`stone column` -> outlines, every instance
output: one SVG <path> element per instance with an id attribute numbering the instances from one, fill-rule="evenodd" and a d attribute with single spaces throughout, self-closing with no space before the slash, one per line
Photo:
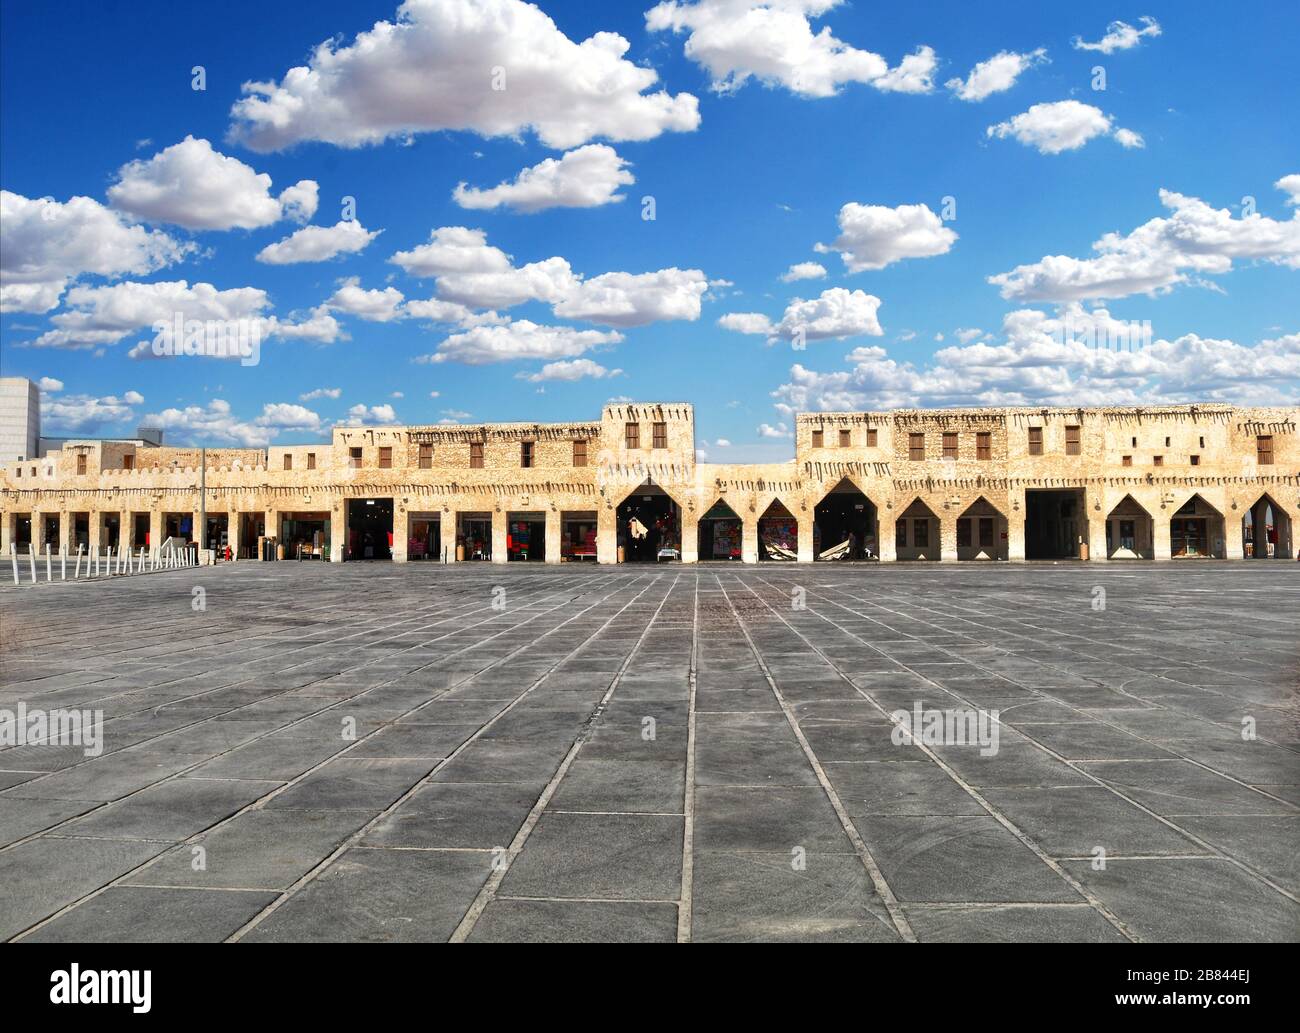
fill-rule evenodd
<path id="1" fill-rule="evenodd" d="M 798 563 L 811 563 L 815 560 L 814 547 L 814 514 L 810 511 L 802 511 L 798 517 L 797 532 L 798 536 L 797 559 Z"/>
<path id="2" fill-rule="evenodd" d="M 94 556 L 101 550 L 101 533 L 103 522 L 103 512 L 92 508 L 88 513 L 88 554 Z"/>
<path id="3" fill-rule="evenodd" d="M 681 558 L 683 563 L 697 563 L 699 559 L 699 514 L 696 510 L 689 508 L 682 508 L 680 512 L 681 530 Z"/>
<path id="4" fill-rule="evenodd" d="M 0 513 L 0 552 L 4 558 L 8 556 L 10 544 L 13 540 L 14 527 L 17 514 L 9 511 Z"/>
<path id="5" fill-rule="evenodd" d="M 240 543 L 241 522 L 239 512 L 231 510 L 227 514 L 227 543 L 231 551 L 232 559 L 238 559 Z"/>
<path id="6" fill-rule="evenodd" d="M 611 507 L 602 505 L 597 511 L 597 562 L 601 564 L 615 564 L 617 560 L 617 533 L 616 510 Z M 685 514 L 683 514 L 683 524 L 685 521 Z"/>
<path id="7" fill-rule="evenodd" d="M 747 511 L 742 516 L 742 562 L 748 564 L 755 564 L 758 560 L 758 518 L 756 514 Z"/>
<path id="8" fill-rule="evenodd" d="M 42 554 L 44 550 L 44 531 L 43 520 L 44 514 L 33 506 L 30 515 L 31 527 L 29 548 L 38 554 Z"/>
<path id="9" fill-rule="evenodd" d="M 456 563 L 456 554 L 458 513 L 455 509 L 448 510 L 444 509 L 439 516 L 440 547 L 441 551 L 440 559 L 444 557 L 448 563 Z"/>
<path id="10" fill-rule="evenodd" d="M 1102 492 L 1098 490 L 1085 492 L 1085 505 L 1087 509 L 1089 554 L 1089 559 L 1093 561 L 1107 561 L 1106 528 L 1108 511 Z"/>
<path id="11" fill-rule="evenodd" d="M 545 513 L 545 561 L 550 564 L 557 564 L 561 562 L 561 540 L 562 536 L 561 513 L 553 509 L 548 509 Z"/>
<path id="12" fill-rule="evenodd" d="M 1026 558 L 1025 525 L 1025 497 L 1023 491 L 1009 494 L 1007 501 L 1007 560 L 1023 562 Z"/>
<path id="13" fill-rule="evenodd" d="M 332 562 L 344 562 L 344 551 L 347 538 L 347 504 L 346 499 L 340 499 L 331 507 L 330 532 L 330 558 Z"/>
<path id="14" fill-rule="evenodd" d="M 491 562 L 496 563 L 504 563 L 508 561 L 508 516 L 507 512 L 494 509 L 491 514 L 492 522 L 491 530 L 492 542 L 492 548 Z"/>
<path id="15" fill-rule="evenodd" d="M 892 508 L 877 509 L 877 543 L 880 562 L 897 562 L 896 530 L 897 516 Z"/>
<path id="16" fill-rule="evenodd" d="M 409 549 L 409 511 L 406 503 L 395 499 L 393 513 L 393 532 L 392 561 L 399 563 L 407 562 Z"/>
<path id="17" fill-rule="evenodd" d="M 156 552 L 161 545 L 164 535 L 165 526 L 162 512 L 155 506 L 150 509 L 149 549 L 151 553 Z"/>
<path id="18" fill-rule="evenodd" d="M 957 543 L 957 524 L 958 512 L 941 507 L 936 513 L 937 519 L 932 521 L 932 531 L 936 532 L 936 536 L 939 547 L 939 558 L 941 562 L 958 562 Z"/>
<path id="19" fill-rule="evenodd" d="M 1171 543 L 1170 512 L 1168 508 L 1162 505 L 1154 509 L 1153 522 L 1153 550 L 1154 560 L 1171 560 Z"/>

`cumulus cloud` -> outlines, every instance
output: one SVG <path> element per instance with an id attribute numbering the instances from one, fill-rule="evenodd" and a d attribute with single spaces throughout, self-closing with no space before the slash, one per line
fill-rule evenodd
<path id="1" fill-rule="evenodd" d="M 310 139 L 352 148 L 421 132 L 465 129 L 486 137 L 517 136 L 533 130 L 547 146 L 568 150 L 599 136 L 614 140 L 647 140 L 669 131 L 692 131 L 699 125 L 698 100 L 689 94 L 648 93 L 659 78 L 654 70 L 625 59 L 630 43 L 614 32 L 599 32 L 579 44 L 569 39 L 542 10 L 521 0 L 405 0 L 393 21 L 380 21 L 349 45 L 331 39 L 317 46 L 307 64 L 290 69 L 279 81 L 244 83 L 245 97 L 233 106 L 231 136 L 256 151 L 279 150 Z"/>
<path id="2" fill-rule="evenodd" d="M 300 395 L 299 397 L 300 401 L 310 401 L 322 398 L 337 399 L 341 396 L 341 388 L 318 388 Z"/>
<path id="3" fill-rule="evenodd" d="M 636 182 L 633 175 L 627 171 L 627 163 L 613 148 L 603 144 L 591 144 L 568 152 L 558 159 L 550 158 L 520 172 L 513 182 L 505 182 L 489 189 L 475 189 L 462 182 L 454 189 L 453 196 L 457 204 L 466 209 L 493 209 L 504 206 L 528 213 L 559 207 L 595 207 L 624 200 L 625 196 L 617 193 L 619 188 Z"/>
<path id="4" fill-rule="evenodd" d="M 304 406 L 293 403 L 271 403 L 264 406 L 262 415 L 255 420 L 258 426 L 283 430 L 292 430 L 308 432 L 318 432 L 321 428 L 321 419 L 318 414 Z"/>
<path id="5" fill-rule="evenodd" d="M 216 152 L 208 140 L 189 137 L 146 160 L 135 160 L 122 166 L 107 193 L 111 206 L 146 221 L 179 225 L 194 230 L 254 229 L 288 218 L 304 221 L 315 213 L 319 189 L 314 181 L 304 179 L 275 197 L 271 195 L 272 177 L 258 173 L 240 160 Z"/>
<path id="6" fill-rule="evenodd" d="M 1149 16 L 1143 16 L 1139 20 L 1143 28 L 1138 29 L 1120 20 L 1113 21 L 1108 24 L 1105 35 L 1098 41 L 1090 43 L 1085 41 L 1079 36 L 1073 37 L 1072 44 L 1075 49 L 1100 52 L 1106 54 L 1137 47 L 1144 37 L 1156 37 L 1162 34 L 1161 27 L 1155 19 Z"/>
<path id="7" fill-rule="evenodd" d="M 926 204 L 902 205 L 894 208 L 849 202 L 838 213 L 839 237 L 829 245 L 818 243 L 814 248 L 820 253 L 839 252 L 849 273 L 886 268 L 890 264 L 904 259 L 937 256 L 949 251 L 957 237 Z"/>
<path id="8" fill-rule="evenodd" d="M 1096 107 L 1074 100 L 1034 104 L 1026 111 L 1008 120 L 988 127 L 985 134 L 990 138 L 1012 138 L 1045 154 L 1056 154 L 1080 148 L 1095 137 L 1112 135 L 1124 148 L 1143 146 L 1142 136 L 1133 131 L 1114 127 L 1112 118 Z"/>
<path id="9" fill-rule="evenodd" d="M 340 421 L 340 425 L 390 425 L 398 422 L 398 418 L 393 407 L 389 404 L 384 404 L 369 406 L 358 404 L 349 409 L 345 419 Z"/>
<path id="10" fill-rule="evenodd" d="M 793 436 L 788 426 L 784 422 L 780 422 L 774 425 L 766 423 L 760 424 L 757 430 L 760 437 L 771 439 L 781 439 L 790 438 Z"/>
<path id="11" fill-rule="evenodd" d="M 112 425 L 124 423 L 134 418 L 134 406 L 142 404 L 145 398 L 136 391 L 127 391 L 122 396 L 110 395 L 99 397 L 83 394 L 53 394 L 62 391 L 62 384 L 57 388 L 47 387 L 46 378 L 41 381 L 41 416 L 43 433 L 69 436 L 95 434 Z"/>
<path id="12" fill-rule="evenodd" d="M 571 327 L 538 325 L 526 319 L 502 325 L 477 327 L 447 337 L 432 355 L 422 357 L 421 361 L 439 363 L 449 361 L 478 365 L 522 359 L 556 359 L 575 358 L 596 347 L 621 342 L 624 336 L 616 331 L 579 330 Z"/>
<path id="13" fill-rule="evenodd" d="M 1281 178 L 1273 185 L 1278 189 L 1288 193 L 1289 197 L 1286 203 L 1291 206 L 1300 206 L 1300 174 L 1291 174 Z"/>
<path id="14" fill-rule="evenodd" d="M 266 446 L 284 430 L 299 431 L 319 431 L 321 427 L 319 416 L 304 407 L 289 403 L 271 403 L 264 405 L 261 415 L 252 419 L 241 419 L 235 415 L 228 401 L 213 398 L 206 406 L 193 405 L 182 408 L 170 408 L 144 416 L 144 424 L 166 430 L 168 439 L 178 444 L 220 444 L 250 448 Z"/>
<path id="15" fill-rule="evenodd" d="M 361 287 L 357 276 L 345 279 L 325 304 L 327 307 L 371 322 L 389 322 L 402 317 L 401 307 L 404 299 L 402 292 L 392 287 L 380 289 L 366 289 Z"/>
<path id="16" fill-rule="evenodd" d="M 828 274 L 824 266 L 816 262 L 808 261 L 792 264 L 780 278 L 784 282 L 793 282 L 803 280 L 823 278 Z"/>
<path id="17" fill-rule="evenodd" d="M 774 324 L 764 315 L 757 313 L 734 313 L 723 316 L 718 322 L 721 327 L 741 333 L 765 335 L 769 341 L 801 339 L 807 341 L 844 338 L 861 335 L 879 336 L 883 333 L 877 314 L 881 300 L 860 290 L 850 291 L 843 288 L 832 288 L 822 292 L 818 298 L 807 300 L 797 298 L 791 301 L 779 322 Z"/>
<path id="18" fill-rule="evenodd" d="M 531 374 L 517 374 L 520 379 L 525 379 L 531 382 L 558 381 L 575 381 L 588 378 L 603 379 L 621 375 L 623 371 L 619 369 L 609 369 L 589 359 L 560 360 L 545 364 L 539 371 Z"/>
<path id="19" fill-rule="evenodd" d="M 274 335 L 287 340 L 305 340 L 320 344 L 331 344 L 348 337 L 341 325 L 324 304 L 311 310 L 307 318 L 291 322 L 282 321 L 272 316 L 265 329 L 267 336 Z"/>
<path id="20" fill-rule="evenodd" d="M 1265 405 L 1292 404 L 1300 386 L 1300 334 L 1291 334 L 1249 345 L 1186 334 L 1174 340 L 1154 339 L 1149 346 L 1123 350 L 1091 346 L 1079 328 L 1096 327 L 1102 335 L 1114 321 L 1105 310 L 1086 311 L 1074 304 L 1052 315 L 1032 309 L 1014 312 L 1005 317 L 1001 340 L 940 349 L 927 364 L 919 366 L 894 359 L 881 347 L 857 348 L 846 357 L 850 368 L 823 373 L 795 364 L 789 380 L 772 393 L 780 412 L 883 408 L 1045 405 L 1059 406 L 1144 405 L 1202 401 Z"/>
<path id="21" fill-rule="evenodd" d="M 172 323 L 179 316 L 183 320 L 218 320 L 263 319 L 269 300 L 265 291 L 250 287 L 220 290 L 208 283 L 195 283 L 192 287 L 186 280 L 143 283 L 128 281 L 99 287 L 79 286 L 68 291 L 65 310 L 50 319 L 53 328 L 32 342 L 35 347 L 83 348 L 114 344 L 129 334 L 160 322 Z"/>
<path id="22" fill-rule="evenodd" d="M 944 85 L 960 99 L 973 102 L 980 101 L 993 94 L 1010 89 L 1025 70 L 1048 60 L 1045 48 L 1039 48 L 1031 52 L 1023 53 L 1002 51 L 987 60 L 976 64 L 965 79 L 953 78 Z"/>
<path id="23" fill-rule="evenodd" d="M 64 390 L 64 383 L 56 378 L 46 377 L 41 377 L 38 382 L 39 389 L 44 392 L 58 392 Z"/>
<path id="24" fill-rule="evenodd" d="M 41 313 L 56 307 L 69 282 L 86 273 L 109 277 L 147 274 L 179 261 L 195 249 L 193 244 L 179 242 L 162 232 L 134 225 L 89 197 L 75 197 L 64 203 L 47 198 L 33 199 L 8 191 L 0 191 L 0 311 Z"/>
<path id="25" fill-rule="evenodd" d="M 1234 260 L 1264 260 L 1300 269 L 1300 209 L 1287 221 L 1276 221 L 1257 212 L 1236 219 L 1228 209 L 1215 209 L 1200 199 L 1161 189 L 1160 201 L 1172 214 L 1154 218 L 1128 234 L 1108 233 L 1092 245 L 1096 257 L 1080 259 L 1057 254 L 988 278 L 990 283 L 1001 288 L 1002 297 L 1030 301 L 1062 301 L 1109 298 L 1164 292 L 1192 277 L 1230 272 Z"/>
<path id="26" fill-rule="evenodd" d="M 803 97 L 831 97 L 844 83 L 865 83 L 886 91 L 928 93 L 936 61 L 933 49 L 923 46 L 891 70 L 882 56 L 838 40 L 826 26 L 815 32 L 809 19 L 818 18 L 840 4 L 840 0 L 699 0 L 693 3 L 665 0 L 645 13 L 647 30 L 686 34 L 684 54 L 709 72 L 714 92 L 732 93 L 752 78 L 771 86 L 781 86 Z"/>
<path id="27" fill-rule="evenodd" d="M 256 256 L 256 261 L 278 265 L 325 261 L 345 253 L 355 253 L 364 249 L 382 230 L 368 231 L 356 220 L 344 220 L 331 227 L 319 226 L 308 226 L 298 230 L 283 240 L 267 245 Z"/>
<path id="28" fill-rule="evenodd" d="M 573 283 L 561 299 L 553 305 L 554 314 L 561 318 L 578 319 L 610 326 L 626 328 L 667 320 L 696 320 L 700 314 L 702 297 L 708 288 L 708 281 L 701 270 L 670 268 L 643 274 L 611 272 Z"/>

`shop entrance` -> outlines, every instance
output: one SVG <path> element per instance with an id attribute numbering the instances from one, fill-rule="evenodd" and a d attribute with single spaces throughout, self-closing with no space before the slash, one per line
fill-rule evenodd
<path id="1" fill-rule="evenodd" d="M 176 538 L 186 541 L 191 540 L 193 525 L 193 513 L 165 513 L 163 520 L 163 539 Z"/>
<path id="2" fill-rule="evenodd" d="M 1170 522 L 1171 558 L 1223 558 L 1223 520 L 1221 514 L 1196 494 L 1176 511 Z"/>
<path id="3" fill-rule="evenodd" d="M 742 521 L 724 501 L 719 500 L 698 520 L 698 557 L 699 561 L 722 560 L 740 560 L 742 556 L 742 540 L 743 528 Z"/>
<path id="4" fill-rule="evenodd" d="M 80 548 L 84 550 L 89 550 L 89 534 L 90 514 L 86 512 L 70 513 L 70 518 L 72 526 L 72 537 L 70 541 L 70 548 L 74 553 Z"/>
<path id="5" fill-rule="evenodd" d="M 597 513 L 592 512 L 567 512 L 561 514 L 561 561 L 597 560 Z"/>
<path id="6" fill-rule="evenodd" d="M 1295 554 L 1291 544 L 1291 521 L 1285 512 L 1279 508 L 1272 498 L 1266 494 L 1247 510 L 1242 520 L 1243 554 L 1244 558 L 1266 558 L 1293 559 Z"/>
<path id="7" fill-rule="evenodd" d="M 936 514 L 918 498 L 912 502 L 895 521 L 895 536 L 896 556 L 898 560 L 939 560 L 941 556 L 941 544 L 940 521 Z"/>
<path id="8" fill-rule="evenodd" d="M 507 528 L 507 561 L 545 562 L 545 513 L 509 513 Z"/>
<path id="9" fill-rule="evenodd" d="M 151 524 L 150 513 L 134 513 L 132 519 L 131 548 L 137 549 L 151 545 L 149 539 Z"/>
<path id="10" fill-rule="evenodd" d="M 116 513 L 106 513 L 101 516 L 100 549 L 104 551 L 111 547 L 116 555 L 121 545 L 120 538 L 121 524 L 120 515 Z"/>
<path id="11" fill-rule="evenodd" d="M 327 511 L 287 512 L 281 514 L 280 541 L 284 548 L 284 559 L 325 559 L 329 558 L 331 513 Z"/>
<path id="12" fill-rule="evenodd" d="M 816 506 L 814 512 L 814 555 L 816 560 L 853 560 L 878 558 L 876 506 L 847 478 L 843 478 Z"/>
<path id="13" fill-rule="evenodd" d="M 957 518 L 956 533 L 957 560 L 1007 559 L 1007 521 L 1001 512 L 982 496 Z"/>
<path id="14" fill-rule="evenodd" d="M 32 539 L 32 521 L 30 513 L 16 513 L 14 517 L 14 526 L 12 542 L 17 548 L 18 553 L 25 553 L 30 551 Z"/>
<path id="15" fill-rule="evenodd" d="M 798 543 L 798 523 L 792 513 L 778 500 L 774 500 L 764 512 L 758 523 L 758 560 L 763 561 L 797 561 Z"/>
<path id="16" fill-rule="evenodd" d="M 1154 559 L 1153 532 L 1153 521 L 1149 513 L 1128 494 L 1107 516 L 1106 533 L 1107 559 Z"/>
<path id="17" fill-rule="evenodd" d="M 616 512 L 617 540 L 622 562 L 653 562 L 681 559 L 681 519 L 679 506 L 663 489 L 647 480 L 621 503 Z"/>
<path id="18" fill-rule="evenodd" d="M 408 560 L 440 560 L 442 552 L 440 515 L 434 513 L 410 513 L 408 520 L 409 527 L 407 550 Z"/>
<path id="19" fill-rule="evenodd" d="M 490 561 L 492 548 L 492 522 L 490 513 L 461 513 L 457 515 L 456 557 L 458 561 Z"/>
<path id="20" fill-rule="evenodd" d="M 347 500 L 347 538 L 348 546 L 346 560 L 391 560 L 393 528 L 393 500 L 389 498 Z"/>
<path id="21" fill-rule="evenodd" d="M 258 538 L 264 535 L 264 513 L 242 513 L 238 515 L 239 527 L 239 549 L 237 559 L 254 559 L 258 558 L 257 546 Z"/>
<path id="22" fill-rule="evenodd" d="M 203 548 L 217 551 L 220 554 L 224 554 L 224 550 L 228 540 L 229 522 L 228 513 L 207 514 Z"/>
<path id="23" fill-rule="evenodd" d="M 1030 560 L 1057 560 L 1081 558 L 1080 544 L 1087 541 L 1087 522 L 1084 516 L 1084 489 L 1050 490 L 1028 489 L 1026 493 L 1025 540 L 1026 558 Z"/>

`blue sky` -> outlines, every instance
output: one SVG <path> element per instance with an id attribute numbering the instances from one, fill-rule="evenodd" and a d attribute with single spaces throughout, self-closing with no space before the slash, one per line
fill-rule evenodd
<path id="1" fill-rule="evenodd" d="M 305 5 L 144 3 L 4 6 L 0 183 L 6 193 L 0 369 L 46 381 L 46 433 L 123 434 L 142 421 L 164 424 L 169 440 L 238 445 L 320 440 L 335 423 L 591 419 L 611 397 L 695 402 L 700 447 L 711 461 L 786 458 L 794 410 L 978 404 L 1132 404 L 1195 400 L 1295 405 L 1300 378 L 1300 135 L 1296 5 L 1175 3 L 1077 5 L 714 0 L 653 4 L 541 4 L 551 22 L 514 0 L 422 0 L 406 7 L 352 0 Z M 155 316 L 247 315 L 272 319 L 256 366 L 216 358 L 149 359 Z M 360 234 L 368 244 L 321 260 L 269 264 L 256 256 L 307 226 L 322 227 L 319 248 Z M 1090 348 L 1070 334 L 1148 320 L 1152 334 L 1138 349 Z M 454 255 L 420 253 L 435 229 L 475 230 Z M 456 201 L 457 184 L 486 191 L 542 164 L 526 188 Z M 783 282 L 796 263 L 818 263 L 825 274 Z M 306 180 L 316 185 L 314 203 L 281 192 Z M 355 198 L 355 226 L 343 227 L 343 198 Z M 460 260 L 488 278 L 447 273 Z M 311 68 L 306 89 L 289 75 L 297 65 Z M 194 66 L 204 67 L 205 90 L 192 89 Z"/>

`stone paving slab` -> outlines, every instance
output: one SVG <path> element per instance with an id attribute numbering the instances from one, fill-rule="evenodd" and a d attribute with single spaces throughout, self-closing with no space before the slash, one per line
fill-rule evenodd
<path id="1" fill-rule="evenodd" d="M 1300 939 L 1300 572 L 1293 563 L 1205 562 L 1152 564 L 1017 564 L 541 566 L 244 563 L 93 583 L 0 587 L 0 709 L 87 708 L 104 716 L 102 751 L 49 743 L 0 746 L 0 938 L 39 941 L 493 941 L 1088 942 Z M 943 715 L 999 714 L 997 750 L 945 739 L 897 742 L 891 712 L 917 707 Z M 193 587 L 206 588 L 207 610 L 192 610 Z M 1106 610 L 1091 608 L 1096 585 L 1107 588 Z"/>

